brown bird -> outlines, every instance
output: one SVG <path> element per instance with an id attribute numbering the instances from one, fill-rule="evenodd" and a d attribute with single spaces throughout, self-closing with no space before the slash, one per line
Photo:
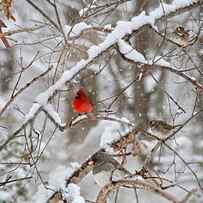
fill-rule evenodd
<path id="1" fill-rule="evenodd" d="M 131 173 L 121 165 L 118 161 L 113 158 L 113 156 L 105 152 L 101 151 L 99 151 L 93 155 L 92 160 L 95 164 L 94 168 L 93 169 L 93 175 L 95 180 L 98 185 L 102 187 L 108 183 L 112 182 L 111 181 L 111 180 L 114 181 L 119 179 L 123 179 L 126 175 L 127 176 L 131 175 Z"/>
<path id="2" fill-rule="evenodd" d="M 160 138 L 164 138 L 168 136 L 168 134 L 172 132 L 175 128 L 183 126 L 181 124 L 177 125 L 173 125 L 169 124 L 164 121 L 160 120 L 153 120 L 149 121 L 149 122 L 148 126 L 151 131 L 151 133 Z"/>
<path id="3" fill-rule="evenodd" d="M 187 47 L 189 44 L 190 38 L 189 40 L 190 36 L 189 32 L 185 30 L 183 26 L 177 26 L 175 30 L 171 33 L 167 34 L 167 39 L 168 39 L 175 43 L 181 47 Z"/>
<path id="4" fill-rule="evenodd" d="M 98 151 L 92 156 L 92 160 L 94 163 L 93 174 L 95 182 L 99 185 L 97 186 L 103 187 L 107 184 L 113 181 L 117 181 L 122 179 L 129 178 L 132 174 L 126 169 L 116 160 L 113 157 L 113 156 L 104 151 Z M 109 197 L 112 201 L 115 197 L 116 194 L 112 193 Z M 134 193 L 137 198 L 137 193 L 135 188 L 134 190 Z"/>
<path id="5" fill-rule="evenodd" d="M 189 33 L 186 31 L 185 30 L 183 26 L 177 26 L 176 29 L 176 34 L 181 37 L 187 40 L 189 36 Z"/>

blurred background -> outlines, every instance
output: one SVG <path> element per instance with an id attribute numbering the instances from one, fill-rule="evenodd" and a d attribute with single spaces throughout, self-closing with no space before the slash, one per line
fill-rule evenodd
<path id="1" fill-rule="evenodd" d="M 24 0 L 2 1 L 0 3 L 0 18 L 7 27 L 1 29 L 12 48 L 5 48 L 3 43 L 0 43 L 0 155 L 0 203 L 21 202 L 46 202 L 49 196 L 46 192 L 46 185 L 55 190 L 59 189 L 70 169 L 81 163 L 101 147 L 100 138 L 107 139 L 109 137 L 122 135 L 133 129 L 127 125 L 108 120 L 84 121 L 74 126 L 66 128 L 64 132 L 59 131 L 44 113 L 40 113 L 26 128 L 22 128 L 14 138 L 8 140 L 9 136 L 22 125 L 36 97 L 51 86 L 60 78 L 64 71 L 71 69 L 77 62 L 88 57 L 87 51 L 91 46 L 100 44 L 116 25 L 118 21 L 127 21 L 138 15 L 144 11 L 149 14 L 158 8 L 162 8 L 164 13 L 164 5 L 171 4 L 172 0 L 107 0 L 103 1 L 97 0 L 54 0 L 32 1 Z M 113 47 L 106 51 L 75 77 L 75 81 L 83 86 L 94 107 L 95 114 L 99 115 L 108 111 L 115 118 L 124 118 L 134 125 L 145 129 L 150 119 L 162 120 L 172 125 L 183 124 L 186 120 L 191 119 L 169 142 L 173 149 L 183 157 L 184 161 L 174 152 L 163 146 L 155 154 L 151 166 L 159 176 L 168 178 L 172 181 L 181 185 L 181 187 L 173 187 L 167 190 L 180 199 L 184 197 L 186 190 L 199 189 L 198 182 L 187 166 L 191 167 L 201 184 L 203 177 L 203 138 L 203 113 L 193 116 L 202 109 L 203 96 L 202 91 L 189 81 L 177 74 L 159 66 L 136 63 L 127 60 Z M 165 16 L 156 22 L 157 30 L 146 25 L 125 39 L 133 48 L 142 53 L 146 60 L 155 63 L 157 55 L 166 61 L 180 73 L 185 74 L 203 85 L 202 73 L 203 47 L 202 23 L 203 13 L 203 6 L 191 7 L 185 12 L 176 12 L 172 17 Z M 69 84 L 57 93 L 49 100 L 65 123 L 70 123 L 78 114 L 73 111 L 71 104 L 73 97 L 71 88 Z M 87 200 L 94 202 L 99 189 L 90 173 L 81 183 L 81 194 Z M 153 193 L 144 191 L 138 191 L 139 203 L 168 202 Z M 73 39 L 66 31 L 82 21 L 96 29 L 89 29 Z M 144 161 L 139 157 L 129 157 L 126 167 L 132 172 L 141 169 Z M 125 202 L 132 201 L 133 196 L 127 189 L 120 191 L 117 202 Z M 150 151 L 151 143 L 145 136 L 141 135 L 141 141 L 146 151 Z M 202 193 L 198 193 L 192 197 L 191 202 L 203 202 Z M 27 148 L 27 141 L 32 145 L 32 155 Z M 50 70 L 42 77 L 37 77 L 48 69 Z M 10 13 L 6 16 L 6 8 Z M 141 79 L 137 79 L 142 72 Z M 64 37 L 68 42 L 64 43 Z M 11 16 L 16 17 L 14 21 Z"/>

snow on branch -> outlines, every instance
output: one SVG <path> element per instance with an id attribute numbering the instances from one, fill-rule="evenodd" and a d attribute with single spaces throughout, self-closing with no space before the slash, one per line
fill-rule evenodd
<path id="1" fill-rule="evenodd" d="M 88 51 L 87 50 L 88 54 L 89 57 L 85 60 L 83 59 L 74 66 L 69 70 L 65 71 L 64 73 L 58 81 L 46 91 L 42 93 L 37 97 L 36 101 L 43 105 L 43 104 L 47 103 L 48 99 L 53 95 L 55 91 L 63 87 L 65 83 L 70 81 L 81 71 L 91 62 L 98 56 L 100 55 L 109 48 L 113 45 L 115 44 L 121 39 L 127 35 L 132 34 L 133 31 L 137 30 L 143 26 L 144 25 L 149 25 L 154 26 L 155 21 L 162 17 L 158 11 L 156 16 L 153 12 L 153 15 L 147 15 L 143 11 L 139 16 L 133 17 L 131 21 L 118 21 L 117 25 L 113 31 L 111 32 L 113 33 L 108 34 L 105 40 L 100 44 L 99 45 L 90 47 Z M 173 2 L 173 10 L 171 7 L 169 13 L 175 11 L 180 8 L 181 8 L 179 3 L 177 6 Z M 187 1 L 186 0 L 184 5 L 182 2 L 181 7 L 185 7 L 194 4 L 198 1 L 189 1 L 192 2 L 188 5 Z M 161 15 L 165 15 L 164 13 Z"/>
<path id="2" fill-rule="evenodd" d="M 66 202 L 75 203 L 85 203 L 85 202 L 84 198 L 80 195 L 80 187 L 73 183 L 71 183 L 64 189 L 66 190 L 62 193 L 63 199 L 64 200 L 68 201 Z"/>
<path id="3" fill-rule="evenodd" d="M 155 65 L 160 68 L 172 72 L 188 81 L 197 88 L 201 90 L 203 90 L 203 85 L 198 82 L 195 78 L 188 75 L 179 70 L 175 69 L 168 61 L 164 60 L 162 56 L 156 56 L 153 60 L 147 61 L 142 54 L 132 47 L 126 42 L 123 40 L 119 40 L 118 45 L 118 50 L 121 54 L 123 58 L 133 63 L 139 63 L 147 65 L 151 67 L 153 66 L 151 65 Z M 140 78 L 144 77 L 143 76 L 142 70 L 139 77 Z"/>
<path id="4" fill-rule="evenodd" d="M 48 104 L 44 106 L 43 110 L 47 115 L 60 130 L 63 130 L 66 125 L 67 124 L 62 123 L 61 119 L 58 113 L 56 112 L 51 104 Z"/>
<path id="5" fill-rule="evenodd" d="M 52 170 L 49 174 L 48 178 L 47 185 L 42 185 L 44 184 L 39 185 L 38 190 L 35 196 L 33 197 L 32 202 L 41 203 L 46 203 L 48 198 L 52 199 L 53 195 L 53 191 L 60 191 L 60 195 L 57 198 L 69 203 L 83 203 L 85 202 L 83 197 L 81 196 L 80 191 L 80 187 L 77 185 L 73 183 L 66 185 L 66 179 L 67 179 L 71 176 L 73 172 L 78 167 L 75 167 L 72 162 L 71 167 L 67 167 L 62 165 Z"/>
<path id="6" fill-rule="evenodd" d="M 161 20 L 166 17 L 173 17 L 185 12 L 189 11 L 191 9 L 202 5 L 203 4 L 202 0 L 172 0 L 174 1 L 170 4 L 166 4 L 165 2 L 164 7 L 163 7 L 158 7 L 158 10 L 155 9 L 151 14 L 153 17 L 153 15 L 157 16 L 157 13 L 160 12 L 160 16 L 161 16 L 159 20 Z M 165 15 L 162 13 L 165 12 Z M 163 9 L 163 8 L 164 8 L 164 12 Z"/>
<path id="7" fill-rule="evenodd" d="M 123 40 L 119 40 L 118 42 L 118 46 L 120 53 L 122 53 L 126 58 L 135 62 L 144 63 L 146 64 L 147 62 L 145 58 L 142 54 L 132 47 L 127 43 Z"/>
<path id="8" fill-rule="evenodd" d="M 120 118 L 115 116 L 108 115 L 102 116 L 104 115 L 96 115 L 96 119 L 99 120 L 105 120 L 119 123 L 120 124 L 125 125 L 129 127 L 135 127 L 135 125 L 126 118 L 124 117 Z M 72 119 L 70 123 L 69 122 L 69 127 L 71 127 L 77 125 L 77 124 L 82 122 L 88 119 L 88 116 L 84 114 L 85 115 L 80 115 Z"/>
<path id="9" fill-rule="evenodd" d="M 99 45 L 90 47 L 88 51 L 88 58 L 85 60 L 83 59 L 74 66 L 69 70 L 65 71 L 59 80 L 52 86 L 46 91 L 42 93 L 36 98 L 36 102 L 43 106 L 47 104 L 49 98 L 58 90 L 62 88 L 65 84 L 65 83 L 69 82 L 81 71 L 86 68 L 86 66 L 105 51 L 118 42 L 127 35 L 129 35 L 140 28 L 145 25 L 149 25 L 150 24 L 153 28 L 155 23 L 160 18 L 167 14 L 170 15 L 171 12 L 175 12 L 179 9 L 199 4 L 203 4 L 203 2 L 201 1 L 193 1 L 189 0 L 191 1 L 180 1 L 183 3 L 177 3 L 177 1 L 173 1 L 173 3 L 169 5 L 167 4 L 165 9 L 165 13 L 163 13 L 163 9 L 162 8 L 158 8 L 157 12 L 153 12 L 146 16 L 145 12 L 143 12 L 139 15 L 132 18 L 131 21 L 118 21 L 117 25 L 113 31 L 109 34 L 107 36 L 105 40 L 101 43 Z M 83 29 L 76 28 L 81 32 Z M 83 26 L 83 28 L 85 27 L 87 26 Z"/>
<path id="10" fill-rule="evenodd" d="M 92 160 L 92 158 L 96 153 L 100 153 L 103 149 L 100 149 L 93 154 L 85 161 L 81 164 L 79 168 L 74 171 L 66 180 L 66 187 L 68 187 L 71 183 L 78 184 L 82 181 L 83 178 L 93 170 L 95 164 Z M 137 133 L 139 133 L 140 130 L 136 128 L 135 129 L 129 132 L 120 138 L 120 140 L 114 140 L 112 143 L 112 147 L 117 146 L 119 145 L 120 141 L 124 144 L 121 145 L 124 147 L 128 144 L 134 142 L 134 138 Z M 55 198 L 56 200 L 58 196 L 60 196 L 61 191 L 55 191 L 52 196 L 50 196 L 47 202 L 47 203 L 51 203 Z"/>
<path id="11" fill-rule="evenodd" d="M 64 28 L 64 32 L 68 34 L 69 34 L 70 39 L 71 38 L 74 38 L 80 36 L 80 35 L 84 29 L 85 30 L 91 28 L 91 26 L 86 24 L 85 22 L 82 22 L 75 24 L 73 27 L 68 25 L 65 25 Z"/>
<path id="12" fill-rule="evenodd" d="M 98 203 L 105 202 L 108 193 L 121 187 L 125 187 L 132 188 L 142 189 L 146 191 L 150 191 L 170 201 L 175 203 L 178 202 L 187 202 L 188 198 L 194 193 L 194 191 L 188 192 L 188 193 L 182 201 L 177 200 L 171 193 L 167 192 L 152 181 L 153 182 L 147 181 L 146 182 L 148 176 L 144 175 L 139 175 L 133 174 L 132 177 L 135 175 L 137 178 L 136 180 L 132 180 L 130 176 L 129 178 L 131 179 L 122 179 L 118 181 L 111 182 L 103 187 L 98 194 L 96 202 Z M 92 171 L 96 163 L 97 162 L 93 161 L 93 156 L 97 153 L 103 152 L 103 149 L 100 149 L 93 154 L 74 171 L 66 180 L 66 188 L 73 184 L 75 188 L 75 184 L 79 184 L 86 175 Z M 140 132 L 143 133 L 143 129 L 138 127 L 135 127 L 134 129 L 126 134 L 119 139 L 121 140 L 114 140 L 111 144 L 111 146 L 115 151 L 120 153 L 120 151 L 116 151 L 121 148 L 125 149 L 129 144 L 135 144 L 136 150 L 137 151 L 139 147 L 139 142 L 136 137 Z M 58 195 L 59 197 L 62 192 L 62 198 L 63 196 L 63 192 L 66 190 L 62 191 L 58 191 L 54 192 L 47 201 L 47 203 L 50 203 L 57 199 Z M 135 156 L 142 153 L 143 153 L 141 148 L 140 151 Z M 166 143 L 164 142 L 160 142 L 165 145 Z M 179 159 L 180 157 L 182 161 L 182 158 L 179 154 Z M 149 172 L 149 174 L 149 179 L 151 176 Z M 144 169 L 146 165 L 144 165 L 143 168 Z M 173 184 L 171 185 L 175 185 L 177 184 Z M 158 149 L 157 147 L 156 150 Z M 147 161 L 146 164 L 148 163 Z"/>
<path id="13" fill-rule="evenodd" d="M 115 45 L 122 39 L 126 36 L 130 35 L 144 26 L 150 25 L 153 27 L 155 27 L 156 20 L 157 21 L 164 17 L 168 17 L 172 16 L 177 12 L 184 12 L 191 8 L 193 8 L 203 4 L 203 0 L 188 0 L 180 1 L 176 0 L 169 4 L 164 4 L 164 13 L 161 7 L 157 8 L 156 12 L 154 11 L 147 15 L 143 12 L 139 15 L 134 17 L 129 21 L 119 21 L 113 31 L 109 33 L 103 42 L 96 46 L 91 47 L 88 51 L 88 58 L 84 60 L 84 58 L 80 61 L 69 70 L 66 70 L 62 75 L 60 79 L 53 85 L 48 88 L 48 89 L 37 96 L 33 105 L 30 109 L 30 111 L 26 117 L 26 120 L 21 127 L 20 127 L 12 134 L 8 138 L 0 147 L 0 150 L 11 140 L 31 121 L 32 121 L 41 110 L 44 109 L 47 104 L 49 99 L 53 96 L 56 91 L 62 88 L 84 69 L 93 61 L 104 52 L 110 48 Z M 77 28 L 76 30 L 76 34 L 82 32 L 86 26 L 82 25 L 83 29 Z M 196 84 L 196 81 L 191 79 L 191 83 L 193 81 L 193 84 Z M 49 115 L 52 115 L 53 111 L 50 113 L 48 109 Z"/>

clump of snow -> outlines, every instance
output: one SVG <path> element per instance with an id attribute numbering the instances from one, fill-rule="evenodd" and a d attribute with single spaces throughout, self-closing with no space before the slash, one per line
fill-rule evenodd
<path id="1" fill-rule="evenodd" d="M 34 203 L 38 203 L 38 202 L 42 203 L 46 203 L 49 198 L 51 197 L 54 192 L 52 191 L 61 191 L 65 190 L 66 179 L 73 173 L 73 169 L 69 167 L 61 166 L 60 166 L 55 169 L 55 170 L 50 172 L 49 177 L 49 182 L 48 180 L 49 186 L 47 187 L 51 189 L 46 189 L 44 185 L 40 185 L 37 192 L 33 197 L 32 202 Z"/>
<path id="2" fill-rule="evenodd" d="M 77 196 L 77 198 L 76 196 L 72 202 L 73 203 L 85 203 L 85 201 L 83 197 L 81 196 Z"/>
<path id="3" fill-rule="evenodd" d="M 51 104 L 48 104 L 44 106 L 44 108 L 49 115 L 54 121 L 55 123 L 61 127 L 65 127 L 66 124 L 64 123 L 62 123 L 61 119 L 58 113 L 56 112 Z"/>
<path id="4" fill-rule="evenodd" d="M 183 7 L 191 5 L 193 2 L 194 4 L 194 0 L 183 0 L 181 1 L 177 0 L 173 0 L 172 4 L 173 2 L 173 5 L 175 5 L 180 8 Z"/>
<path id="5" fill-rule="evenodd" d="M 153 28 L 154 27 L 155 21 L 155 17 L 154 17 L 150 15 L 146 15 L 145 11 L 144 10 L 141 14 L 132 18 L 131 21 L 133 25 L 133 29 L 137 29 L 142 26 L 146 24 L 150 24 Z"/>
<path id="6" fill-rule="evenodd" d="M 134 49 L 127 43 L 123 40 L 119 40 L 118 44 L 120 52 L 125 55 L 125 57 L 129 59 L 134 61 L 135 62 L 146 63 L 145 57 L 139 52 Z"/>
<path id="7" fill-rule="evenodd" d="M 108 126 L 107 124 L 103 131 L 100 140 L 100 147 L 106 149 L 106 151 L 111 151 L 110 147 L 112 143 L 118 140 L 128 132 L 129 132 L 129 128 L 125 128 L 121 123 L 113 122 L 108 122 Z"/>
<path id="8" fill-rule="evenodd" d="M 58 167 L 53 171 L 49 174 L 49 181 L 48 181 L 50 186 L 52 186 L 50 187 L 55 189 L 53 190 L 57 190 L 57 191 L 61 189 L 65 188 L 66 179 L 73 173 L 73 169 L 69 167 L 61 166 Z"/>
<path id="9" fill-rule="evenodd" d="M 87 52 L 88 52 L 89 57 L 92 58 L 93 58 L 99 55 L 102 51 L 101 47 L 95 45 L 95 46 L 90 47 Z"/>
<path id="10" fill-rule="evenodd" d="M 173 2 L 169 4 L 163 3 L 158 7 L 152 11 L 150 12 L 151 13 L 148 15 L 152 17 L 150 18 L 157 19 L 163 16 L 164 15 L 168 15 L 169 13 L 174 11 L 180 8 L 183 8 L 190 5 L 194 3 L 194 1 L 190 0 L 174 0 Z"/>
<path id="11" fill-rule="evenodd" d="M 84 8 L 79 11 L 79 14 L 81 17 L 87 12 L 91 9 L 93 9 L 98 6 L 94 5 L 94 1 L 96 1 L 94 0 L 90 2 L 92 3 L 91 4 L 87 4 L 85 8 Z"/>
<path id="12" fill-rule="evenodd" d="M 128 118 L 123 116 L 123 117 L 120 118 L 121 122 L 126 123 L 124 124 L 135 125 L 131 123 L 133 122 L 130 122 Z"/>
<path id="13" fill-rule="evenodd" d="M 172 8 L 174 8 L 172 4 L 169 5 L 165 3 L 162 3 L 160 6 L 155 9 L 151 11 L 149 15 L 153 18 L 159 18 L 163 16 L 165 11 L 166 13 L 167 11 L 165 10 L 172 10 Z"/>
<path id="14" fill-rule="evenodd" d="M 85 202 L 84 198 L 80 196 L 80 187 L 73 183 L 70 183 L 64 190 L 62 194 L 63 195 L 63 199 L 67 201 L 67 202 L 74 203 L 85 203 Z"/>
<path id="15" fill-rule="evenodd" d="M 76 196 L 80 196 L 80 187 L 75 184 L 71 183 L 66 187 L 66 189 L 64 191 L 64 198 L 69 201 L 73 201 L 74 197 Z"/>
<path id="16" fill-rule="evenodd" d="M 102 47 L 102 49 L 105 49 L 109 47 L 125 36 L 125 35 L 130 34 L 132 33 L 133 29 L 132 23 L 128 21 L 118 21 L 117 25 L 113 31 L 108 35 L 107 36 L 105 40 L 105 41 L 100 44 L 100 47 Z"/>
<path id="17" fill-rule="evenodd" d="M 86 24 L 85 22 L 81 22 L 77 24 L 76 24 L 72 27 L 68 25 L 65 25 L 64 28 L 65 35 L 66 34 L 68 35 L 69 33 L 69 37 L 76 37 L 80 35 L 82 31 L 86 29 L 91 28 L 91 26 Z"/>
<path id="18" fill-rule="evenodd" d="M 104 27 L 104 29 L 110 29 L 108 30 L 112 29 L 112 25 L 110 24 L 106 24 Z"/>
<path id="19" fill-rule="evenodd" d="M 75 125 L 80 122 L 88 118 L 87 115 L 83 114 L 85 115 L 80 115 L 70 121 L 72 122 L 68 125 L 70 125 L 70 127 Z"/>

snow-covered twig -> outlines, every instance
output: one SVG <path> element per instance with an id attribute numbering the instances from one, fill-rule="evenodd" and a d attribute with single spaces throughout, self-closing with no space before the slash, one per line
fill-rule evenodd
<path id="1" fill-rule="evenodd" d="M 160 9 L 160 10 L 157 14 L 153 12 L 150 15 L 146 15 L 144 11 L 139 15 L 135 17 L 132 18 L 131 21 L 118 21 L 117 25 L 113 31 L 108 35 L 107 36 L 105 40 L 101 43 L 99 45 L 90 47 L 88 51 L 88 58 L 85 60 L 83 59 L 74 66 L 69 70 L 65 71 L 59 80 L 52 86 L 46 91 L 42 93 L 36 98 L 36 102 L 37 102 L 42 105 L 45 105 L 50 97 L 58 90 L 63 87 L 66 83 L 70 81 L 81 71 L 89 64 L 95 59 L 108 49 L 115 44 L 121 39 L 126 36 L 131 34 L 136 30 L 137 30 L 143 26 L 149 24 L 154 27 L 154 23 L 158 20 L 164 15 L 162 9 Z M 201 1 L 189 1 L 190 3 L 186 2 L 181 4 L 175 1 L 166 8 L 167 13 L 165 14 L 170 15 L 170 13 L 176 12 L 178 9 L 187 8 L 192 6 L 196 6 L 198 4 L 203 4 L 203 2 Z"/>
<path id="2" fill-rule="evenodd" d="M 166 192 L 155 184 L 146 182 L 145 181 L 127 180 L 121 180 L 121 183 L 120 181 L 112 183 L 106 186 L 108 188 L 102 188 L 106 191 L 101 190 L 99 196 L 98 194 L 97 202 L 101 201 L 102 202 L 105 202 L 105 199 L 100 199 L 101 198 L 106 198 L 107 193 L 117 188 L 124 186 L 134 188 L 141 188 L 148 191 L 151 191 L 160 195 L 172 202 L 184 202 L 189 199 L 188 198 L 188 194 L 184 200 L 184 201 L 179 201 L 174 197 L 170 194 Z M 145 131 L 143 128 L 135 127 L 131 132 L 127 133 L 119 138 L 120 139 L 113 140 L 111 141 L 113 142 L 108 144 L 112 147 L 123 145 L 120 143 L 125 143 L 124 148 L 129 144 L 135 141 L 133 137 L 137 135 L 141 132 L 143 133 L 147 133 L 152 137 L 153 137 L 159 141 L 159 143 L 155 146 L 160 146 L 160 143 L 164 145 L 172 151 L 183 161 L 186 166 L 192 173 L 199 184 L 199 182 L 197 176 L 194 172 L 190 167 L 188 168 L 188 165 L 181 156 L 166 143 L 165 140 L 162 140 L 155 136 Z M 71 183 L 73 183 L 78 184 L 93 168 L 95 163 L 92 162 L 92 156 L 94 156 L 94 154 L 99 152 L 103 150 L 104 149 L 100 149 L 96 152 L 90 157 L 75 171 L 74 171 L 70 177 L 66 179 L 66 186 L 67 186 Z M 48 203 L 57 196 L 60 192 L 56 192 L 49 198 Z M 146 159 L 146 161 L 150 161 L 152 159 Z M 147 167 L 146 163 L 144 166 Z M 155 147 L 156 149 L 157 151 L 157 147 Z M 104 194 L 105 192 L 105 196 L 103 196 Z M 128 141 L 129 138 L 129 143 Z"/>
<path id="3" fill-rule="evenodd" d="M 148 64 L 147 63 L 147 62 L 143 54 L 142 54 L 132 47 L 127 43 L 123 40 L 119 40 L 118 43 L 118 49 L 121 54 L 127 59 L 136 63 Z"/>
<path id="4" fill-rule="evenodd" d="M 41 78 L 43 77 L 52 70 L 53 66 L 50 66 L 49 68 L 38 76 L 34 78 L 24 86 L 12 95 L 11 99 L 4 105 L 0 112 L 0 116 L 2 116 L 2 115 L 8 107 L 16 98 L 17 97 L 22 93 L 23 93 L 25 89 L 29 88 L 32 84 L 36 82 Z M 31 64 L 32 63 L 28 64 L 31 65 Z"/>
<path id="5" fill-rule="evenodd" d="M 64 200 L 71 203 L 85 203 L 85 202 L 84 198 L 80 195 L 80 187 L 73 183 L 70 183 L 65 189 L 62 194 L 63 200 Z"/>
<path id="6" fill-rule="evenodd" d="M 159 68 L 164 69 L 173 73 L 183 78 L 187 81 L 189 82 L 197 88 L 201 90 L 202 92 L 203 88 L 203 85 L 198 82 L 195 78 L 191 77 L 183 72 L 174 68 L 170 65 L 170 63 L 165 60 L 160 56 L 158 56 L 152 61 L 147 61 L 142 54 L 132 47 L 127 43 L 123 40 L 119 40 L 118 45 L 118 51 L 121 53 L 122 57 L 130 62 L 135 63 L 139 63 L 147 65 L 146 67 L 150 69 L 154 65 Z"/>
<path id="7" fill-rule="evenodd" d="M 29 112 L 24 123 L 12 134 L 9 137 L 0 147 L 0 150 L 2 150 L 4 146 L 10 142 L 22 129 L 26 127 L 28 123 L 33 121 L 33 120 L 37 115 L 47 104 L 49 99 L 53 96 L 56 91 L 61 89 L 66 84 L 70 81 L 98 57 L 103 53 L 116 44 L 122 39 L 126 36 L 130 35 L 137 31 L 144 26 L 150 25 L 154 26 L 155 22 L 156 22 L 164 17 L 170 17 L 178 13 L 187 11 L 192 8 L 199 6 L 203 4 L 202 0 L 193 0 L 184 1 L 180 3 L 180 1 L 174 0 L 172 4 L 168 4 L 164 5 L 165 7 L 165 13 L 163 13 L 163 9 L 161 7 L 147 15 L 143 12 L 139 15 L 134 17 L 129 21 L 118 21 L 117 25 L 111 33 L 107 35 L 107 36 L 103 42 L 96 46 L 92 46 L 92 47 L 88 49 L 88 58 L 84 60 L 84 58 L 80 61 L 74 66 L 69 70 L 66 70 L 58 81 L 44 92 L 38 95 Z M 196 81 L 190 79 L 190 81 L 199 86 Z M 177 71 L 168 67 L 164 67 L 172 71 L 176 72 Z M 188 77 L 184 75 L 186 74 L 182 74 L 183 77 Z M 30 1 L 26 0 L 31 4 Z"/>
<path id="8" fill-rule="evenodd" d="M 84 161 L 78 169 L 73 172 L 71 176 L 69 176 L 66 180 L 66 186 L 67 186 L 71 183 L 77 184 L 81 182 L 84 177 L 91 171 L 92 171 L 95 163 L 92 160 L 92 156 L 94 156 L 94 154 L 99 153 L 101 151 L 103 151 L 103 149 L 100 149 L 93 154 L 85 161 Z M 126 138 L 130 136 L 130 138 L 132 134 L 137 134 L 139 131 L 139 129 L 135 128 L 134 130 L 128 133 L 119 139 L 124 139 L 126 136 Z M 56 191 L 48 200 L 47 203 L 49 203 L 59 195 L 60 191 Z M 114 140 L 114 142 L 112 142 L 112 147 L 114 143 L 115 144 L 116 144 L 120 141 L 118 140 Z"/>
<path id="9" fill-rule="evenodd" d="M 52 121 L 61 131 L 64 130 L 64 129 L 66 125 L 65 123 L 62 123 L 61 119 L 58 113 L 56 112 L 51 104 L 48 104 L 44 106 L 43 110 L 46 114 Z"/>
<path id="10" fill-rule="evenodd" d="M 166 7 L 166 13 L 163 13 L 162 9 L 160 8 L 159 12 L 153 12 L 149 15 L 147 15 L 143 12 L 138 16 L 132 18 L 131 21 L 118 21 L 117 25 L 113 31 L 109 34 L 103 42 L 96 46 L 96 45 L 89 48 L 87 52 L 88 52 L 88 58 L 85 60 L 83 59 L 74 66 L 69 70 L 65 71 L 59 80 L 52 86 L 46 91 L 42 93 L 36 98 L 36 103 L 37 101 L 42 106 L 47 104 L 49 98 L 58 90 L 63 87 L 66 83 L 70 81 L 78 74 L 89 64 L 104 52 L 117 43 L 123 38 L 128 35 L 132 34 L 134 31 L 138 30 L 142 27 L 149 24 L 154 27 L 154 23 L 166 14 L 170 16 L 172 12 L 173 13 L 178 11 L 178 9 L 183 9 L 184 12 L 186 8 L 192 8 L 192 6 L 197 7 L 195 6 L 203 4 L 203 2 L 201 1 L 191 1 L 180 4 L 175 1 L 174 2 Z"/>
<path id="11" fill-rule="evenodd" d="M 117 122 L 121 124 L 126 125 L 130 127 L 135 127 L 135 125 L 126 119 L 113 116 L 109 116 L 108 114 L 108 116 L 96 115 L 96 119 L 99 120 L 104 120 Z M 89 119 L 87 115 L 82 115 L 78 116 L 74 119 L 73 119 L 69 125 L 71 127 L 77 125 L 77 124 L 87 120 L 88 119 Z"/>

